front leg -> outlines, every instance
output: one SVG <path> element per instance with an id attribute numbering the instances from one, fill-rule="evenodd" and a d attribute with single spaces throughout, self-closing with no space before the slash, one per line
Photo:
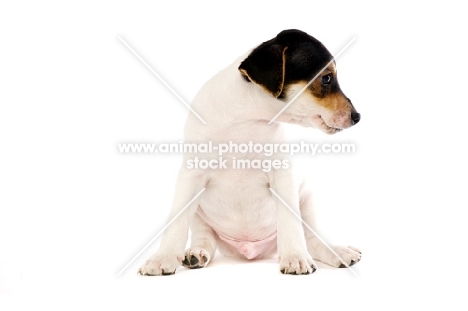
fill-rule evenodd
<path id="1" fill-rule="evenodd" d="M 339 246 L 329 246 L 317 233 L 313 208 L 312 197 L 310 190 L 304 181 L 301 185 L 299 193 L 300 199 L 300 205 L 301 215 L 304 222 L 304 228 L 307 246 L 310 254 L 314 259 L 331 266 L 343 268 L 351 266 L 360 261 L 361 257 L 361 251 L 355 247 L 347 246 L 349 247 Z"/>
<path id="2" fill-rule="evenodd" d="M 184 258 L 184 252 L 187 241 L 188 233 L 190 222 L 198 206 L 200 195 L 194 201 L 194 197 L 202 191 L 205 183 L 199 173 L 182 168 L 178 175 L 172 208 L 168 220 L 168 226 L 164 232 L 159 250 L 148 260 L 141 267 L 138 272 L 142 275 L 165 275 L 174 274 L 178 266 L 181 265 Z"/>
<path id="3" fill-rule="evenodd" d="M 185 251 L 185 258 L 183 262 L 184 266 L 191 269 L 195 269 L 205 267 L 211 260 L 214 256 L 216 249 L 216 241 L 215 234 L 211 228 L 203 221 L 197 213 L 194 216 L 190 225 L 191 233 L 191 244 L 190 248 Z"/>
<path id="4" fill-rule="evenodd" d="M 285 274 L 308 274 L 314 272 L 317 268 L 314 262 L 308 252 L 301 220 L 300 215 L 298 190 L 296 181 L 290 172 L 284 171 L 277 171 L 275 175 L 275 180 L 270 189 L 277 202 L 276 206 L 278 211 L 277 228 L 278 255 L 280 266 L 280 271 Z"/>

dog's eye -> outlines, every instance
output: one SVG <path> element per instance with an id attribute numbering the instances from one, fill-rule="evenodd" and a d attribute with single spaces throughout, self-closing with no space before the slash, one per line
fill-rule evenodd
<path id="1" fill-rule="evenodd" d="M 331 83 L 332 77 L 332 75 L 330 74 L 326 74 L 328 75 L 322 76 L 321 80 L 322 84 L 326 85 Z"/>

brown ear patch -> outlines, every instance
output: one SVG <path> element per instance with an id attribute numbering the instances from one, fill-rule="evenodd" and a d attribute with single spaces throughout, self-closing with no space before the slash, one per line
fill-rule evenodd
<path id="1" fill-rule="evenodd" d="M 260 86 L 271 95 L 276 98 L 282 93 L 285 79 L 286 53 L 287 47 L 275 44 L 270 45 L 263 45 L 254 50 L 239 66 L 239 71 L 251 81 L 259 85 Z"/>

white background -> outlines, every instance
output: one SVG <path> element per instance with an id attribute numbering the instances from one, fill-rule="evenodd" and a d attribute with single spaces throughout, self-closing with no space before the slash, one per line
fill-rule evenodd
<path id="1" fill-rule="evenodd" d="M 256 3 L 252 1 L 210 2 L 83 1 L 72 4 L 57 1 L 1 3 L 0 10 L 0 306 L 4 310 L 46 307 L 50 309 L 102 309 L 111 307 L 123 310 L 174 308 L 208 309 L 305 308 L 324 310 L 395 310 L 421 309 L 427 306 L 448 310 L 467 309 L 466 299 L 462 295 L 466 282 L 466 157 L 466 85 L 467 56 L 465 12 L 456 1 L 426 2 L 393 1 L 388 4 L 366 1 L 293 1 Z M 135 270 L 157 247 L 157 241 L 118 278 L 117 274 L 163 226 L 171 204 L 176 173 L 182 160 L 180 155 L 122 155 L 116 150 L 119 142 L 174 142 L 181 141 L 186 109 L 117 38 L 121 36 L 189 103 L 204 82 L 249 49 L 291 27 L 303 30 L 319 39 L 335 54 L 353 37 L 357 39 L 337 60 L 340 85 L 363 117 L 358 126 L 331 137 L 315 130 L 295 129 L 292 137 L 313 142 L 353 142 L 358 146 L 356 154 L 296 158 L 312 181 L 320 224 L 325 239 L 332 244 L 351 244 L 363 249 L 363 258 L 353 272 L 341 269 L 322 269 L 310 276 L 282 276 L 274 259 L 258 262 L 235 261 L 218 257 L 209 268 L 191 271 L 180 268 L 174 277 L 138 277 Z"/>

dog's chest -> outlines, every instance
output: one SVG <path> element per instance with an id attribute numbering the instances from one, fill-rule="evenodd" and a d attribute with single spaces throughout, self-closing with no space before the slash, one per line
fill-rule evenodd
<path id="1" fill-rule="evenodd" d="M 200 201 L 200 209 L 201 215 L 205 222 L 218 233 L 226 238 L 236 240 L 255 241 L 262 240 L 272 235 L 276 230 L 276 217 L 277 213 L 276 209 L 275 202 L 268 188 L 269 187 L 267 174 L 260 172 L 227 170 L 222 172 L 222 176 L 216 176 L 216 178 L 210 178 L 207 188 Z"/>

